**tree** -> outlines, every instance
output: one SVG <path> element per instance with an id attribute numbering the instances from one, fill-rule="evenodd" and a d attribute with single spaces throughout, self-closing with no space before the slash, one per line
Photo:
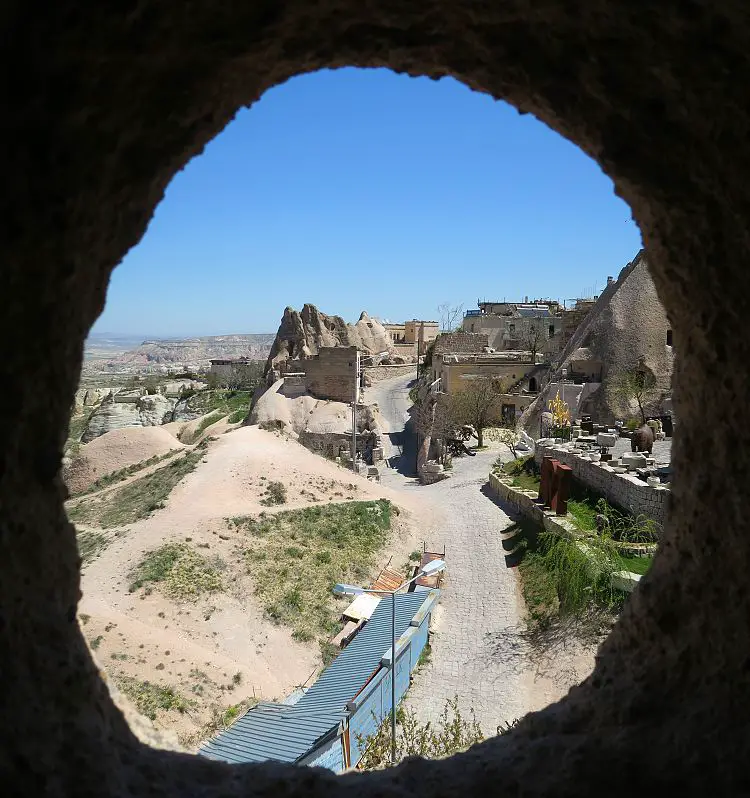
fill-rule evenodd
<path id="1" fill-rule="evenodd" d="M 437 310 L 440 322 L 440 328 L 442 332 L 452 332 L 458 325 L 458 321 L 463 313 L 463 304 L 461 304 L 451 307 L 450 303 L 446 302 L 438 305 Z"/>
<path id="2" fill-rule="evenodd" d="M 476 429 L 478 445 L 481 449 L 484 445 L 483 430 L 488 426 L 492 417 L 492 409 L 498 397 L 508 385 L 499 379 L 486 376 L 479 376 L 468 380 L 466 386 L 460 391 L 451 397 L 452 413 L 454 419 L 460 423 L 469 424 Z"/>
<path id="3" fill-rule="evenodd" d="M 623 372 L 617 379 L 615 385 L 615 392 L 630 406 L 635 399 L 641 416 L 642 424 L 646 423 L 645 407 L 654 396 L 656 384 L 655 376 L 645 365 L 642 359 L 638 365 Z"/>
<path id="4" fill-rule="evenodd" d="M 443 443 L 449 438 L 453 437 L 457 426 L 453 416 L 453 410 L 451 398 L 444 394 L 436 396 L 429 391 L 423 388 L 418 394 L 412 415 L 415 430 L 422 439 L 430 438 Z M 445 464 L 446 449 L 442 444 L 438 457 L 439 462 Z"/>
<path id="5" fill-rule="evenodd" d="M 519 435 L 515 429 L 510 427 L 499 427 L 491 430 L 492 434 L 491 439 L 507 446 L 514 459 L 518 459 L 517 446 L 519 442 Z"/>
<path id="6" fill-rule="evenodd" d="M 532 363 L 536 364 L 536 356 L 543 346 L 546 339 L 544 328 L 544 324 L 530 319 L 522 322 L 519 339 L 523 348 L 531 352 L 532 358 Z"/>

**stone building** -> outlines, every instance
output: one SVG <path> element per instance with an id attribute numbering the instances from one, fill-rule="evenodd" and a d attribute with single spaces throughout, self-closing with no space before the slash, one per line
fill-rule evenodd
<path id="1" fill-rule="evenodd" d="M 467 332 L 487 334 L 490 348 L 498 350 L 534 350 L 548 360 L 561 349 L 563 322 L 563 314 L 559 303 L 549 300 L 537 300 L 532 302 L 515 303 L 478 301 L 478 309 L 467 311 L 462 322 L 462 329 Z"/>
<path id="2" fill-rule="evenodd" d="M 305 386 L 307 393 L 317 398 L 349 403 L 354 401 L 358 374 L 359 353 L 356 347 L 321 347 L 317 355 L 306 359 L 300 364 L 304 367 L 305 377 Z"/>
<path id="3" fill-rule="evenodd" d="M 426 345 L 437 338 L 440 333 L 438 322 L 413 319 L 404 323 L 404 342 L 408 344 L 414 344 L 418 346 L 420 352 L 424 352 Z"/>

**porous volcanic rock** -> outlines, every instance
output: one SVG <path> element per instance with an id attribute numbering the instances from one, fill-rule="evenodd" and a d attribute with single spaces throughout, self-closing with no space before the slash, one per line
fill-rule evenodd
<path id="1" fill-rule="evenodd" d="M 175 402 L 159 394 L 141 396 L 131 401 L 117 401 L 114 395 L 110 394 L 102 402 L 92 415 L 81 437 L 82 443 L 87 443 L 97 437 L 113 430 L 126 427 L 141 426 L 158 426 L 172 420 L 171 416 Z"/>
<path id="2" fill-rule="evenodd" d="M 670 397 L 674 358 L 673 346 L 667 344 L 667 332 L 672 326 L 657 294 L 644 250 L 621 270 L 617 280 L 608 285 L 552 365 L 552 373 L 559 376 L 564 368 L 570 372 L 586 368 L 589 363 L 591 372 L 601 369 L 601 386 L 582 401 L 578 410 L 606 423 L 637 413 L 636 405 L 629 406 L 617 389 L 619 379 L 626 371 L 643 367 L 655 377 L 655 389 L 650 397 L 648 411 L 658 414 L 671 405 Z M 536 433 L 541 412 L 545 409 L 555 389 L 547 387 L 529 407 L 522 419 L 524 426 Z"/>
<path id="3" fill-rule="evenodd" d="M 264 373 L 270 384 L 274 381 L 282 367 L 288 360 L 302 360 L 316 356 L 322 347 L 355 346 L 365 352 L 376 353 L 390 350 L 389 340 L 385 329 L 380 322 L 369 317 L 366 312 L 362 312 L 356 324 L 348 324 L 339 316 L 330 316 L 322 312 L 313 304 L 305 304 L 300 312 L 290 307 L 286 307 L 275 339 L 265 367 Z"/>

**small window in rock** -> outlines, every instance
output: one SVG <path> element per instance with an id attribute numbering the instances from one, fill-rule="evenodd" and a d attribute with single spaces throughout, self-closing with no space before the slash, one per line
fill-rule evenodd
<path id="1" fill-rule="evenodd" d="M 554 325 L 549 325 L 549 338 L 550 338 L 554 337 L 555 331 Z"/>
<path id="2" fill-rule="evenodd" d="M 671 329 L 667 329 L 666 336 L 666 344 L 671 347 L 673 344 L 672 334 L 672 330 Z"/>

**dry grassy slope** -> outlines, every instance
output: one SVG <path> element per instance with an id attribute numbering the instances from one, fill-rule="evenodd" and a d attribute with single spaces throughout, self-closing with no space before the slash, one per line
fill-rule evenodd
<path id="1" fill-rule="evenodd" d="M 289 628 L 266 621 L 253 593 L 253 584 L 242 563 L 243 531 L 228 524 L 225 519 L 332 502 L 389 498 L 404 509 L 395 521 L 395 531 L 388 545 L 378 555 L 378 565 L 384 565 L 393 555 L 393 563 L 400 566 L 417 544 L 417 520 L 423 529 L 426 520 L 416 507 L 404 507 L 404 497 L 354 475 L 317 456 L 292 441 L 254 427 L 242 427 L 212 439 L 200 463 L 173 490 L 164 508 L 126 528 L 106 531 L 108 546 L 83 569 L 80 615 L 84 636 L 96 646 L 97 656 L 114 677 L 127 676 L 170 687 L 190 703 L 185 712 L 158 709 L 155 725 L 177 731 L 183 740 L 198 735 L 216 707 L 224 708 L 249 698 L 278 699 L 309 678 L 321 664 L 318 644 L 294 641 Z M 168 542 L 183 542 L 220 567 L 225 590 L 181 603 L 166 597 L 161 589 L 129 591 L 131 569 L 149 552 Z M 275 509 L 262 505 L 266 484 L 276 479 L 287 486 L 288 503 Z"/>

